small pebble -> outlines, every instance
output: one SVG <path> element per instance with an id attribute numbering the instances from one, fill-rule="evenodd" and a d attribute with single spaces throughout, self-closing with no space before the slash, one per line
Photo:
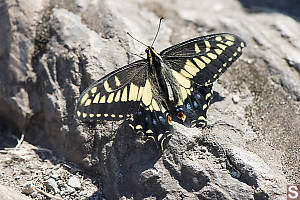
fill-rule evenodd
<path id="1" fill-rule="evenodd" d="M 58 190 L 58 186 L 55 180 L 56 179 L 51 178 L 47 180 L 46 184 L 45 184 L 48 189 L 52 190 L 55 194 L 58 193 L 59 189 Z"/>
<path id="2" fill-rule="evenodd" d="M 52 171 L 50 175 L 50 177 L 55 179 L 56 181 L 58 179 L 59 175 L 56 171 Z"/>
<path id="3" fill-rule="evenodd" d="M 87 191 L 82 191 L 78 193 L 80 194 L 78 195 L 82 196 L 86 196 L 88 194 Z"/>
<path id="4" fill-rule="evenodd" d="M 240 99 L 237 95 L 233 95 L 232 97 L 232 101 L 236 104 L 240 101 Z"/>
<path id="5" fill-rule="evenodd" d="M 67 194 L 71 194 L 75 192 L 76 190 L 73 188 L 67 185 L 66 188 L 65 193 Z"/>
<path id="6" fill-rule="evenodd" d="M 215 4 L 215 6 L 213 8 L 215 12 L 220 12 L 224 10 L 224 6 L 221 4 Z"/>
<path id="7" fill-rule="evenodd" d="M 25 169 L 21 169 L 21 175 L 29 175 L 30 174 L 29 170 Z"/>
<path id="8" fill-rule="evenodd" d="M 71 187 L 76 189 L 80 189 L 81 188 L 81 184 L 79 179 L 75 176 L 74 176 L 69 179 L 67 184 Z"/>
<path id="9" fill-rule="evenodd" d="M 30 195 L 30 194 L 34 192 L 34 187 L 31 181 L 29 181 L 25 183 L 22 189 L 22 193 Z"/>
<path id="10" fill-rule="evenodd" d="M 38 192 L 37 191 L 33 191 L 35 192 L 31 193 L 31 197 L 34 198 L 36 198 L 38 196 Z"/>
<path id="11" fill-rule="evenodd" d="M 201 146 L 200 149 L 201 152 L 206 153 L 207 152 L 207 148 L 203 146 Z"/>
<path id="12" fill-rule="evenodd" d="M 64 196 L 65 194 L 65 190 L 61 190 L 60 193 L 61 196 Z"/>

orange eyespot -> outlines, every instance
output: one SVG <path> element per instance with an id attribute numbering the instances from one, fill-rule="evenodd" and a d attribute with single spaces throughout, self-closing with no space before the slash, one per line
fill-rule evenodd
<path id="1" fill-rule="evenodd" d="M 182 120 L 184 121 L 186 119 L 186 115 L 181 111 L 177 113 L 177 117 Z"/>
<path id="2" fill-rule="evenodd" d="M 171 125 L 173 125 L 172 120 L 172 118 L 169 114 L 167 118 L 168 119 L 168 123 Z"/>

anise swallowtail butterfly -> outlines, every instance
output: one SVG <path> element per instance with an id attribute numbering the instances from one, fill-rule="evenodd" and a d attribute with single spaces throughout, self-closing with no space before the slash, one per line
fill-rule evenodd
<path id="1" fill-rule="evenodd" d="M 157 53 L 152 46 L 147 46 L 146 52 L 147 58 L 132 63 L 112 72 L 94 83 L 83 91 L 79 99 L 76 109 L 76 114 L 79 119 L 86 121 L 101 119 L 112 120 L 128 119 L 130 127 L 138 133 L 143 133 L 154 140 L 159 147 L 163 148 L 166 140 L 172 135 L 173 129 L 173 125 L 172 120 L 178 122 L 188 127 L 204 127 L 206 124 L 207 112 L 212 96 L 212 85 L 242 53 L 242 49 L 247 45 L 238 36 L 226 33 L 221 33 L 196 38 L 183 42 L 165 49 L 161 53 Z"/>

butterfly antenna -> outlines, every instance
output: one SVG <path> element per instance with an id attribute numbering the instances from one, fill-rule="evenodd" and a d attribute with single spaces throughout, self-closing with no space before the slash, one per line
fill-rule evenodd
<path id="1" fill-rule="evenodd" d="M 142 59 L 143 59 L 145 58 L 140 55 L 135 53 L 129 52 L 128 51 L 129 54 L 134 55 Z"/>
<path id="2" fill-rule="evenodd" d="M 145 46 L 148 47 L 147 45 L 135 38 L 128 32 L 127 33 L 131 38 Z"/>
<path id="3" fill-rule="evenodd" d="M 151 45 L 151 48 L 153 46 L 154 42 L 155 42 L 158 35 L 158 33 L 160 29 L 161 23 L 163 19 L 163 17 L 161 17 L 159 23 L 157 31 L 153 41 Z"/>

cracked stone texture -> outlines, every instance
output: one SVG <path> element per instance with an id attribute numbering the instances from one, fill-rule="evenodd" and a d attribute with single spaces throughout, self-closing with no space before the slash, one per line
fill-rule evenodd
<path id="1" fill-rule="evenodd" d="M 300 180 L 300 123 L 300 57 L 299 13 L 293 11 L 300 9 L 296 1 L 283 4 L 281 0 L 271 4 L 266 0 L 256 4 L 249 0 L 210 1 L 154 1 L 146 0 L 138 1 L 78 0 L 74 1 L 2 0 L 0 4 L 0 61 L 0 117 L 7 125 L 25 134 L 25 138 L 33 143 L 53 149 L 59 154 L 76 163 L 81 165 L 88 171 L 99 172 L 103 181 L 104 193 L 107 199 L 127 198 L 144 199 L 284 199 L 286 183 L 295 183 Z M 218 94 L 208 113 L 208 127 L 204 129 L 190 129 L 176 124 L 176 131 L 169 143 L 169 147 L 162 156 L 158 153 L 153 143 L 132 132 L 125 122 L 112 123 L 108 122 L 85 124 L 74 119 L 75 103 L 82 91 L 90 84 L 104 75 L 137 59 L 132 53 L 141 54 L 146 48 L 129 37 L 125 32 L 130 32 L 133 36 L 147 44 L 151 44 L 156 31 L 160 16 L 165 18 L 154 46 L 159 51 L 173 44 L 202 35 L 219 32 L 229 32 L 237 34 L 247 42 L 247 47 L 242 56 L 215 84 L 214 88 Z"/>

